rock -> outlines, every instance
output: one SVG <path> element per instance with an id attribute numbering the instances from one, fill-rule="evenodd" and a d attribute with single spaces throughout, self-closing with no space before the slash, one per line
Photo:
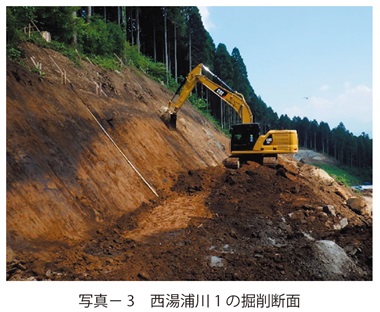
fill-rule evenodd
<path id="1" fill-rule="evenodd" d="M 224 261 L 224 259 L 217 256 L 211 256 L 210 259 L 210 266 L 213 267 L 219 267 L 219 268 L 224 266 L 225 259 Z"/>
<path id="2" fill-rule="evenodd" d="M 53 276 L 51 275 L 53 275 L 51 270 L 49 269 L 48 269 L 45 274 L 47 278 L 48 277 L 49 278 Z"/>
<path id="3" fill-rule="evenodd" d="M 340 220 L 339 224 L 343 227 L 342 228 L 346 227 L 348 225 L 348 221 L 347 218 L 342 218 L 344 219 Z"/>
<path id="4" fill-rule="evenodd" d="M 332 205 L 327 205 L 323 207 L 323 212 L 327 213 L 335 217 L 336 215 L 335 207 Z"/>
<path id="5" fill-rule="evenodd" d="M 230 236 L 234 238 L 238 238 L 237 232 L 235 230 L 231 229 L 230 234 Z"/>
<path id="6" fill-rule="evenodd" d="M 288 233 L 292 233 L 293 232 L 292 227 L 288 224 L 284 223 L 280 223 L 279 226 L 280 229 Z"/>
<path id="7" fill-rule="evenodd" d="M 137 277 L 142 280 L 150 280 L 150 279 L 149 275 L 145 272 L 142 272 L 138 273 Z"/>
<path id="8" fill-rule="evenodd" d="M 366 204 L 365 200 L 362 199 L 358 197 L 353 197 L 347 200 L 347 204 L 351 210 L 360 215 L 367 214 L 368 214 L 368 212 L 366 208 L 367 204 Z"/>
<path id="9" fill-rule="evenodd" d="M 333 228 L 335 229 L 333 230 L 340 230 L 344 228 L 348 225 L 348 221 L 347 218 L 343 218 L 343 220 L 342 218 L 338 224 L 334 224 Z"/>
<path id="10" fill-rule="evenodd" d="M 315 251 L 317 256 L 317 260 L 325 269 L 324 275 L 326 275 L 326 279 L 338 280 L 342 279 L 342 276 L 347 276 L 351 274 L 356 274 L 359 276 L 363 276 L 364 273 L 361 268 L 356 265 L 347 255 L 343 248 L 342 248 L 333 241 L 325 240 L 320 240 L 315 242 Z"/>
<path id="11" fill-rule="evenodd" d="M 349 197 L 348 193 L 341 188 L 342 187 L 337 187 L 335 190 L 335 194 L 336 194 L 342 198 L 342 199 L 347 200 Z"/>

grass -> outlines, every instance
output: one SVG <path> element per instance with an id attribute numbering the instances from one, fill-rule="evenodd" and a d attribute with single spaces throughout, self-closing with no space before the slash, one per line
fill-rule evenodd
<path id="1" fill-rule="evenodd" d="M 337 181 L 347 186 L 350 186 L 363 184 L 363 177 L 361 177 L 357 176 L 354 172 L 352 172 L 348 169 L 343 168 L 332 165 L 324 164 L 318 164 L 317 166 L 322 169 L 324 170 Z"/>

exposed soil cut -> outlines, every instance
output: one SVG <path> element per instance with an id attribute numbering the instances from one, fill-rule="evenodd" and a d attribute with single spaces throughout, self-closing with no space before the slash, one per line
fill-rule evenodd
<path id="1" fill-rule="evenodd" d="M 119 72 L 106 72 L 84 61 L 78 67 L 56 52 L 29 44 L 24 46 L 26 58 L 24 66 L 8 64 L 7 69 L 7 280 L 372 280 L 372 222 L 371 209 L 356 211 L 348 206 L 346 201 L 359 195 L 337 183 L 323 171 L 302 163 L 290 156 L 280 157 L 278 166 L 264 166 L 251 162 L 236 170 L 225 168 L 221 163 L 228 155 L 228 139 L 187 104 L 181 109 L 176 131 L 168 129 L 159 117 L 158 109 L 169 102 L 171 94 L 160 84 L 129 68 Z M 87 108 L 91 111 L 126 156 L 159 195 L 157 198 L 131 167 L 90 115 Z M 45 77 L 28 71 L 30 55 L 42 63 Z M 67 71 L 70 83 L 62 86 L 60 74 L 50 58 Z M 104 94 L 96 95 L 94 81 L 101 84 Z"/>

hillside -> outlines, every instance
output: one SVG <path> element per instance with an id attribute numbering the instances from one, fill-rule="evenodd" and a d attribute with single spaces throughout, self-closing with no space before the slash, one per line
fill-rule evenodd
<path id="1" fill-rule="evenodd" d="M 167 104 L 172 95 L 164 86 L 127 66 L 120 72 L 105 71 L 84 60 L 77 66 L 57 52 L 25 43 L 25 66 L 7 63 L 7 280 L 285 280 L 372 280 L 372 213 L 358 197 L 356 206 L 351 203 L 357 195 L 337 183 L 323 171 L 299 162 L 291 157 L 280 157 L 281 168 L 275 168 L 249 163 L 238 170 L 224 168 L 221 163 L 228 155 L 228 139 L 188 104 L 181 109 L 177 130 L 168 130 L 159 117 L 159 108 Z M 29 70 L 33 65 L 31 57 L 42 64 L 43 76 Z M 68 84 L 62 84 L 60 70 L 67 70 Z M 95 82 L 101 85 L 101 91 L 96 89 Z M 131 164 L 137 169 L 141 176 L 134 171 Z M 103 132 L 98 121 L 110 137 Z"/>

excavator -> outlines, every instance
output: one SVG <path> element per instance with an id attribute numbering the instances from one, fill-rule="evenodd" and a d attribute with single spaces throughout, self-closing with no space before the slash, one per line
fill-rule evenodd
<path id="1" fill-rule="evenodd" d="M 254 117 L 250 108 L 246 102 L 243 95 L 233 90 L 200 62 L 187 76 L 177 90 L 167 106 L 162 111 L 162 118 L 169 128 L 176 128 L 177 113 L 198 83 L 202 84 L 215 94 L 222 99 L 237 112 L 241 119 L 241 123 L 232 125 L 231 130 L 231 141 L 230 143 L 231 155 L 225 162 L 225 166 L 233 168 L 240 168 L 240 163 L 252 160 L 263 164 L 264 158 L 269 157 L 277 159 L 278 154 L 295 154 L 298 150 L 298 138 L 296 130 L 270 130 L 265 134 L 261 134 L 261 128 L 258 122 L 254 122 Z M 220 82 L 223 86 L 216 83 L 204 75 L 202 71 L 207 71 L 213 77 Z M 175 103 L 174 98 L 179 94 L 179 97 Z"/>

